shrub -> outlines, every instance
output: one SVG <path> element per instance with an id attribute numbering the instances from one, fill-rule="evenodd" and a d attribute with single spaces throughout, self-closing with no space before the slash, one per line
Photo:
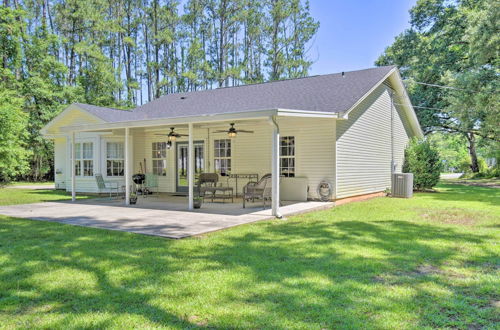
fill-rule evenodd
<path id="1" fill-rule="evenodd" d="M 413 173 L 414 179 L 413 185 L 415 190 L 421 190 L 430 189 L 438 183 L 442 167 L 442 163 L 440 160 L 439 154 L 436 149 L 433 148 L 429 142 L 424 140 L 412 139 L 406 149 L 404 155 L 403 172 L 408 173 Z"/>

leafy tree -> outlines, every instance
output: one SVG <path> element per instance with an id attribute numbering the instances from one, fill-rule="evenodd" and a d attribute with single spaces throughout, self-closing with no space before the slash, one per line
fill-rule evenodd
<path id="1" fill-rule="evenodd" d="M 405 150 L 404 156 L 403 171 L 405 173 L 413 173 L 414 177 L 413 185 L 416 190 L 432 189 L 439 181 L 442 165 L 439 155 L 436 149 L 432 147 L 428 140 L 419 140 L 414 138 L 410 142 L 408 146 Z"/>
<path id="2" fill-rule="evenodd" d="M 472 171 L 479 171 L 477 151 L 477 142 L 483 140 L 499 141 L 498 128 L 498 98 L 497 94 L 499 81 L 498 63 L 499 53 L 498 32 L 500 28 L 499 11 L 499 3 L 482 0 L 419 0 L 411 10 L 411 28 L 403 32 L 375 63 L 379 65 L 394 64 L 400 66 L 403 77 L 407 80 L 409 93 L 413 103 L 417 108 L 417 115 L 426 133 L 441 131 L 462 135 L 467 138 Z M 430 85 L 444 85 L 452 88 L 439 88 Z"/>
<path id="3" fill-rule="evenodd" d="M 9 118 L 16 111 L 22 111 L 24 119 L 17 122 L 28 132 L 13 140 L 28 158 L 29 170 L 23 173 L 24 166 L 14 166 L 16 175 L 23 175 L 23 179 L 38 180 L 52 176 L 53 168 L 53 144 L 40 135 L 40 129 L 70 103 L 81 102 L 103 106 L 129 108 L 148 102 L 165 94 L 302 76 L 306 75 L 312 63 L 307 58 L 307 44 L 318 30 L 318 24 L 310 16 L 308 2 L 304 0 L 100 0 L 3 0 L 0 9 L 0 87 L 4 98 L 12 95 L 17 98 L 10 106 L 2 104 L 5 118 Z M 265 50 L 268 45 L 276 46 L 271 54 Z M 20 127 L 5 127 L 15 134 Z M 0 139 L 12 136 L 7 133 L 0 132 Z M 19 156 L 21 163 L 26 159 Z"/>
<path id="4" fill-rule="evenodd" d="M 25 127 L 27 120 L 27 116 L 22 110 L 23 100 L 13 92 L 4 89 L 0 89 L 0 177 L 0 182 L 4 182 L 14 177 L 25 173 L 28 169 L 28 161 L 29 152 L 25 149 L 24 139 L 26 134 Z"/>

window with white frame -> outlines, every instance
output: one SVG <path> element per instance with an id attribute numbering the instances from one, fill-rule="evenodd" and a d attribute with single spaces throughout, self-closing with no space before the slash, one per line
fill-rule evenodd
<path id="1" fill-rule="evenodd" d="M 295 140 L 294 136 L 285 136 L 280 138 L 280 175 L 287 177 L 295 177 Z"/>
<path id="2" fill-rule="evenodd" d="M 124 176 L 124 142 L 106 142 L 106 160 L 107 176 Z"/>
<path id="3" fill-rule="evenodd" d="M 229 175 L 231 171 L 231 139 L 219 139 L 214 141 L 214 166 L 215 172 L 223 176 Z"/>
<path id="4" fill-rule="evenodd" d="M 93 142 L 84 142 L 82 143 L 75 143 L 75 176 L 93 176 Z"/>
<path id="5" fill-rule="evenodd" d="M 167 143 L 165 142 L 153 142 L 152 145 L 152 162 L 153 174 L 155 174 L 161 176 L 166 176 L 166 171 L 167 163 L 166 159 L 167 153 Z"/>

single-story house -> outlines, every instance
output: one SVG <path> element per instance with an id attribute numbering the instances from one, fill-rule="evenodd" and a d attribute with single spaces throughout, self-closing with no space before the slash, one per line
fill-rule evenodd
<path id="1" fill-rule="evenodd" d="M 98 192 L 95 176 L 98 172 L 108 181 L 118 181 L 123 184 L 128 204 L 133 173 L 150 172 L 158 176 L 159 191 L 167 193 L 185 192 L 188 197 L 188 208 L 192 209 L 196 182 L 195 174 L 202 172 L 215 172 L 224 176 L 254 174 L 260 176 L 272 172 L 272 214 L 279 216 L 280 194 L 295 193 L 295 189 L 306 189 L 307 199 L 317 199 L 326 194 L 332 200 L 381 192 L 391 187 L 391 173 L 401 171 L 405 146 L 412 136 L 422 137 L 422 132 L 397 68 L 392 65 L 361 70 L 240 86 L 182 93 L 169 94 L 131 110 L 122 110 L 77 103 L 69 106 L 43 128 L 42 134 L 55 142 L 55 187 L 71 191 L 74 198 L 76 192 Z M 235 185 L 234 180 L 228 180 L 228 184 Z"/>

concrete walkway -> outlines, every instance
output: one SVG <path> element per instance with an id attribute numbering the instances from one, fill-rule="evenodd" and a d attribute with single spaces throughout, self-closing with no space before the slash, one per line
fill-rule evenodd
<path id="1" fill-rule="evenodd" d="M 269 209 L 265 210 L 261 208 L 242 209 L 240 204 L 221 204 L 206 203 L 202 209 L 193 211 L 185 211 L 185 203 L 174 203 L 164 204 L 157 201 L 147 202 L 152 206 L 144 205 L 124 207 L 122 201 L 83 200 L 75 202 L 51 202 L 5 206 L 0 207 L 0 214 L 14 217 L 57 222 L 74 225 L 122 231 L 172 238 L 182 238 L 202 234 L 256 221 L 273 218 Z M 335 203 L 311 202 L 304 202 L 283 206 L 281 210 L 284 216 L 332 207 Z"/>

